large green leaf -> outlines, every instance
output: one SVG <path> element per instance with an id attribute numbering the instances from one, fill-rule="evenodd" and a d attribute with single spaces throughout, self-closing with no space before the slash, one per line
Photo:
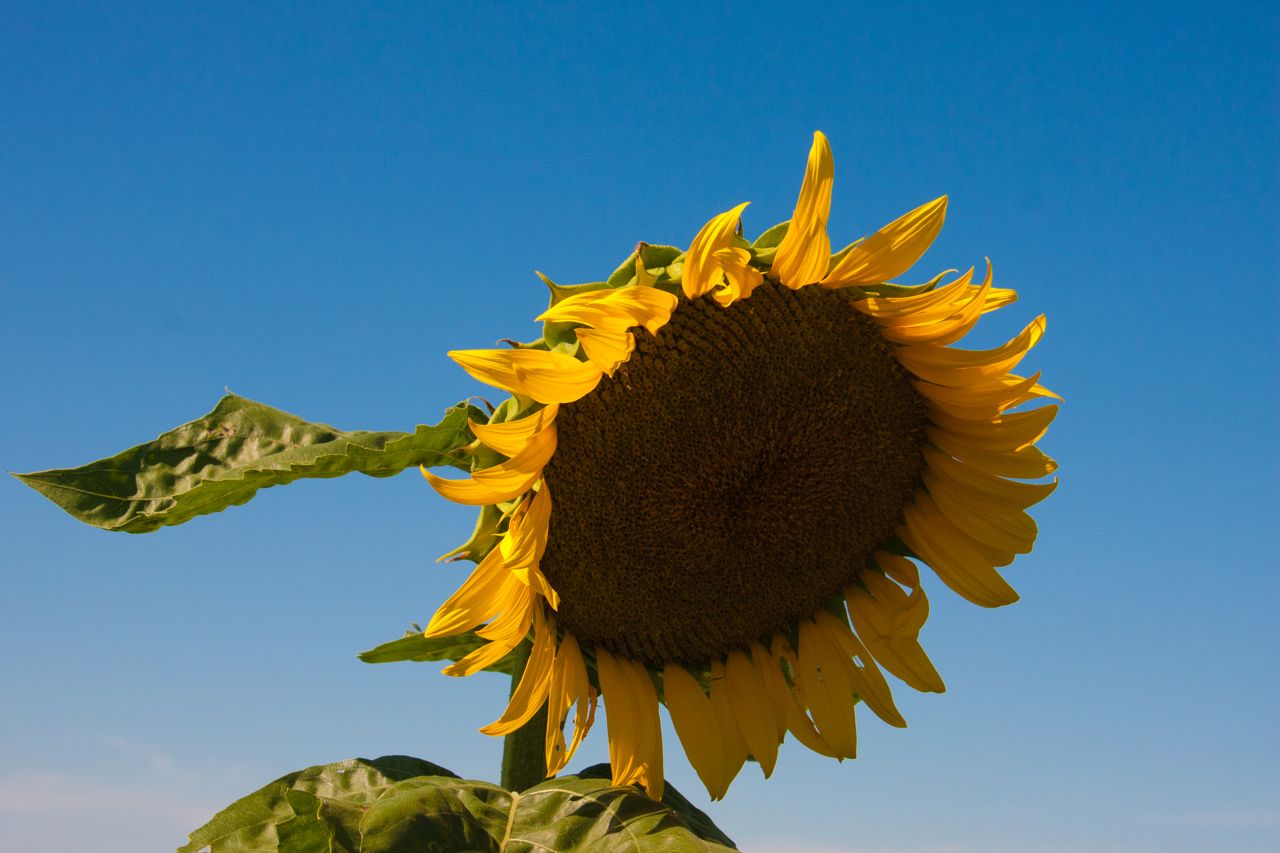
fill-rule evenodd
<path id="1" fill-rule="evenodd" d="M 451 407 L 436 426 L 418 426 L 413 433 L 357 431 L 345 432 L 326 425 L 311 423 L 268 406 L 229 393 L 205 416 L 159 436 L 156 440 L 81 467 L 14 475 L 84 523 L 110 530 L 143 533 L 247 502 L 261 488 L 284 484 L 306 477 L 325 478 L 356 472 L 379 477 L 390 476 L 414 465 L 471 467 L 462 448 L 474 439 L 467 425 L 468 417 L 483 421 L 485 414 L 467 403 Z"/>
<path id="2" fill-rule="evenodd" d="M 470 631 L 448 637 L 428 638 L 419 632 L 408 632 L 400 639 L 381 644 L 373 649 L 360 653 L 358 658 L 367 663 L 379 663 L 409 661 L 421 662 L 430 661 L 456 661 L 489 642 Z M 517 654 L 513 651 L 485 669 L 512 675 Z"/>
<path id="3" fill-rule="evenodd" d="M 577 853 L 581 851 L 729 851 L 737 848 L 711 821 L 670 786 L 661 804 L 653 801 L 636 788 L 611 786 L 607 765 L 597 765 L 576 776 L 560 776 L 515 794 L 485 782 L 462 780 L 435 765 L 400 755 L 369 760 L 357 759 L 292 773 L 237 801 L 193 834 L 179 853 L 331 853 L 445 853 L 449 851 L 483 851 L 487 853 Z"/>

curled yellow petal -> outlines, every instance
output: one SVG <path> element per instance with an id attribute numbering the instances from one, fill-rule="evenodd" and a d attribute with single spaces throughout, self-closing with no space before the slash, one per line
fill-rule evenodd
<path id="1" fill-rule="evenodd" d="M 900 347 L 897 352 L 898 360 L 916 376 L 929 382 L 950 387 L 963 387 L 996 379 L 1013 369 L 1044 335 L 1046 318 L 1042 315 L 1030 323 L 1019 335 L 1002 346 L 987 350 L 974 351 L 929 344 Z"/>
<path id="2" fill-rule="evenodd" d="M 927 494 L 917 492 L 914 504 L 904 508 L 904 523 L 898 529 L 899 536 L 922 560 L 928 564 L 944 583 L 967 600 L 984 607 L 997 607 L 1013 603 L 1019 596 L 995 569 L 992 560 L 978 548 L 974 542 L 942 515 Z"/>
<path id="3" fill-rule="evenodd" d="M 744 249 L 733 247 L 720 250 L 714 253 L 714 257 L 724 274 L 725 283 L 713 291 L 712 296 L 721 305 L 726 307 L 735 301 L 749 297 L 756 287 L 762 283 L 763 275 L 757 270 L 749 265 L 750 254 Z"/>
<path id="4" fill-rule="evenodd" d="M 513 514 L 508 533 L 499 545 L 507 570 L 519 580 L 546 599 L 554 610 L 559 608 L 559 597 L 541 571 L 540 563 L 547 544 L 552 505 L 550 487 L 545 482 L 532 499 L 522 502 Z"/>
<path id="5" fill-rule="evenodd" d="M 652 334 L 656 334 L 659 329 L 667 323 L 678 302 L 678 297 L 655 287 L 638 285 L 618 288 L 608 292 L 607 301 L 610 305 L 626 313 L 630 317 L 630 326 L 641 325 Z"/>
<path id="6" fill-rule="evenodd" d="M 549 693 L 546 744 L 546 760 L 549 776 L 555 775 L 567 764 L 593 724 L 596 705 L 596 692 L 589 682 L 584 660 L 575 637 L 567 632 L 561 641 L 553 662 Z M 569 705 L 576 702 L 572 740 L 566 746 L 563 731 Z"/>
<path id="7" fill-rule="evenodd" d="M 446 499 L 466 505 L 494 504 L 512 499 L 529 490 L 540 477 L 544 467 L 554 453 L 556 445 L 556 431 L 553 423 L 532 436 L 522 450 L 508 460 L 486 469 L 476 472 L 469 478 L 461 480 L 448 480 L 438 476 L 420 465 L 420 470 L 431 485 Z"/>
<path id="8" fill-rule="evenodd" d="M 825 632 L 831 645 L 838 649 L 846 670 L 846 675 L 853 690 L 877 716 L 890 725 L 901 728 L 907 725 L 893 701 L 891 691 L 870 653 L 844 622 L 825 610 L 819 609 L 815 614 L 815 620 L 820 629 Z"/>
<path id="9" fill-rule="evenodd" d="M 466 581 L 437 610 L 424 631 L 424 636 L 428 638 L 451 636 L 469 630 L 493 618 L 503 609 L 504 591 L 512 579 L 504 564 L 500 550 L 495 547 L 478 565 Z"/>
<path id="10" fill-rule="evenodd" d="M 521 419 L 494 424 L 481 424 L 469 419 L 468 424 L 478 439 L 488 447 L 505 456 L 515 456 L 525 448 L 534 435 L 545 429 L 553 423 L 559 409 L 559 404 L 551 404 Z"/>
<path id="11" fill-rule="evenodd" d="M 538 606 L 534 611 L 534 639 L 530 653 L 520 680 L 512 694 L 507 708 L 499 719 L 479 730 L 483 733 L 494 736 L 503 736 L 520 728 L 526 723 L 541 709 L 547 698 L 550 685 L 551 666 L 554 655 L 554 626 L 549 619 L 542 614 L 542 609 Z"/>
<path id="12" fill-rule="evenodd" d="M 571 356 L 558 352 L 528 349 L 504 350 L 454 350 L 447 354 L 476 379 L 499 388 L 523 395 L 541 403 L 568 403 L 579 399 L 594 389 L 602 373 L 597 366 L 579 361 Z"/>
<path id="13" fill-rule="evenodd" d="M 578 328 L 575 334 L 590 362 L 600 369 L 605 375 L 613 376 L 618 366 L 627 360 L 635 349 L 635 339 L 633 334 L 627 330 L 618 331 L 584 328 Z"/>
<path id="14" fill-rule="evenodd" d="M 503 613 L 476 633 L 490 642 L 442 669 L 443 674 L 461 677 L 483 670 L 512 651 L 527 635 L 533 618 L 534 600 L 529 588 L 512 578 L 504 590 Z"/>
<path id="15" fill-rule="evenodd" d="M 608 298 L 613 291 L 606 289 L 601 289 L 567 297 L 534 318 L 541 321 L 551 321 L 582 324 L 593 328 L 622 330 L 633 324 L 631 315 L 621 306 L 610 303 Z"/>
<path id="16" fill-rule="evenodd" d="M 921 257 L 935 239 L 943 224 L 948 198 L 944 195 L 896 219 L 857 245 L 833 268 L 822 282 L 823 286 L 832 287 L 883 283 L 901 275 Z"/>
<path id="17" fill-rule="evenodd" d="M 1061 400 L 1060 396 L 1038 384 L 1040 373 L 1025 378 L 1012 374 L 962 387 L 948 387 L 927 382 L 915 381 L 913 385 L 919 393 L 933 404 L 931 409 L 953 420 L 968 421 L 989 421 L 1008 409 L 1037 398 L 1055 398 Z"/>
<path id="18" fill-rule="evenodd" d="M 827 272 L 831 254 L 827 225 L 830 208 L 834 169 L 830 146 L 824 134 L 815 132 L 795 210 L 783 239 L 778 246 L 770 272 L 782 283 L 792 288 L 797 288 L 820 281 Z"/>
<path id="19" fill-rule="evenodd" d="M 686 253 L 682 274 L 682 290 L 688 298 L 693 299 L 710 292 L 722 281 L 724 271 L 715 257 L 716 252 L 730 247 L 747 202 L 739 205 L 712 218 L 697 234 Z"/>
<path id="20" fill-rule="evenodd" d="M 928 602 L 919 584 L 918 573 L 906 558 L 878 551 L 875 560 L 882 566 L 892 566 L 893 580 L 872 570 L 862 572 L 859 577 L 860 583 L 846 588 L 845 595 L 851 620 L 857 635 L 880 664 L 915 689 L 928 692 L 944 692 L 946 686 L 918 642 L 918 634 L 928 615 Z M 911 589 L 907 594 L 894 580 Z"/>

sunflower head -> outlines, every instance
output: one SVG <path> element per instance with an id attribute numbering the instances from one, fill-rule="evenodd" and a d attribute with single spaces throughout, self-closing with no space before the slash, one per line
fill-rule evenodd
<path id="1" fill-rule="evenodd" d="M 475 534 L 452 554 L 477 561 L 477 569 L 430 621 L 428 637 L 476 630 L 488 643 L 444 670 L 462 676 L 486 668 L 532 635 L 528 663 L 504 714 L 482 732 L 507 735 L 547 706 L 546 759 L 551 775 L 562 769 L 591 726 L 598 696 L 605 697 L 613 780 L 662 796 L 662 751 L 658 706 L 665 703 L 689 760 L 713 798 L 722 797 L 749 755 L 770 775 L 787 732 L 813 751 L 840 759 L 856 755 L 855 705 L 860 701 L 889 725 L 904 726 L 882 669 L 920 691 L 943 692 L 944 684 L 917 640 L 929 610 L 918 567 L 925 564 L 954 592 L 986 608 L 1010 604 L 1018 596 L 996 570 L 1032 548 L 1038 530 L 1026 510 L 1053 490 L 1055 463 L 1035 446 L 1057 411 L 1023 405 L 1053 395 L 1033 376 L 1011 372 L 1044 333 L 1042 316 L 1005 345 L 984 351 L 952 347 L 987 313 L 1015 301 L 1014 291 L 994 287 L 990 263 L 982 275 L 945 273 L 913 287 L 891 283 L 919 259 L 943 225 L 947 198 L 932 200 L 834 254 L 826 231 L 834 167 L 827 139 L 816 133 L 793 217 L 749 244 L 740 236 L 744 203 L 710 219 L 686 250 L 642 244 L 606 282 L 552 289 L 541 340 L 509 349 L 450 352 L 470 375 L 513 394 L 485 423 L 473 423 L 477 469 L 464 481 L 423 474 L 446 499 L 482 507 Z"/>

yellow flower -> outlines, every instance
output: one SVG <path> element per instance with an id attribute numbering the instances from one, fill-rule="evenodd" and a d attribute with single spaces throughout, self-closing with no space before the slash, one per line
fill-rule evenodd
<path id="1" fill-rule="evenodd" d="M 610 283 L 553 289 L 552 306 L 539 317 L 554 334 L 515 349 L 450 352 L 470 375 L 513 394 L 488 424 L 471 424 L 491 462 L 460 482 L 423 473 L 448 500 L 485 507 L 481 528 L 461 554 L 479 561 L 473 574 L 430 620 L 427 637 L 476 629 L 489 643 L 445 670 L 463 676 L 493 664 L 533 633 L 528 662 L 504 714 L 481 731 L 500 736 L 521 727 L 547 705 L 546 760 L 551 775 L 562 769 L 592 724 L 598 688 L 606 704 L 614 783 L 642 785 L 656 799 L 663 791 L 660 694 L 687 756 L 713 798 L 721 798 L 749 755 L 770 775 L 786 733 L 818 753 L 841 759 L 856 755 L 855 704 L 861 701 L 890 726 L 905 726 L 881 669 L 921 691 L 942 692 L 945 685 L 917 640 L 929 610 L 916 563 L 926 565 L 952 590 L 982 607 L 1009 605 L 1018 596 L 996 570 L 1031 550 L 1038 529 L 1026 511 L 1057 485 L 1043 480 L 1056 464 L 1035 446 L 1057 411 L 1054 405 L 1025 409 L 1022 404 L 1054 395 L 1031 377 L 1010 373 L 1044 333 L 1043 316 L 1004 346 L 979 351 L 951 348 L 987 313 L 1015 300 L 1014 291 L 994 288 L 989 262 L 981 282 L 970 272 L 912 287 L 890 284 L 922 255 L 943 225 L 946 197 L 927 203 L 833 256 L 827 232 L 833 170 L 827 139 L 817 133 L 792 219 L 749 246 L 738 234 L 744 203 L 711 219 L 684 253 L 667 252 L 659 269 L 646 266 L 644 245 Z M 562 730 L 574 705 L 572 738 Z"/>

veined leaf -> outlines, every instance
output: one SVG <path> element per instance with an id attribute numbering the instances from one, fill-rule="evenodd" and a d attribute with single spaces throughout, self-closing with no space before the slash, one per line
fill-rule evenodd
<path id="1" fill-rule="evenodd" d="M 462 780 L 428 762 L 398 755 L 371 760 L 357 759 L 292 773 L 237 801 L 196 832 L 178 853 L 264 853 L 271 850 L 280 853 L 408 853 L 463 850 L 490 853 L 575 853 L 612 850 L 640 851 L 661 850 L 719 853 L 736 849 L 730 839 L 668 784 L 662 803 L 654 802 L 635 787 L 612 787 L 608 765 L 596 765 L 575 776 L 561 776 L 516 793 L 485 782 Z"/>
<path id="2" fill-rule="evenodd" d="M 379 477 L 390 476 L 414 465 L 451 466 L 468 470 L 471 464 L 461 449 L 474 439 L 467 425 L 468 416 L 483 422 L 487 416 L 469 403 L 451 407 L 436 426 L 418 426 L 413 433 L 357 431 L 345 432 L 326 425 L 308 422 L 288 413 L 229 393 L 205 416 L 115 456 L 72 469 L 60 469 L 14 475 L 84 523 L 109 530 L 143 533 L 248 502 L 260 488 L 285 484 L 301 478 L 334 477 L 353 472 Z"/>

